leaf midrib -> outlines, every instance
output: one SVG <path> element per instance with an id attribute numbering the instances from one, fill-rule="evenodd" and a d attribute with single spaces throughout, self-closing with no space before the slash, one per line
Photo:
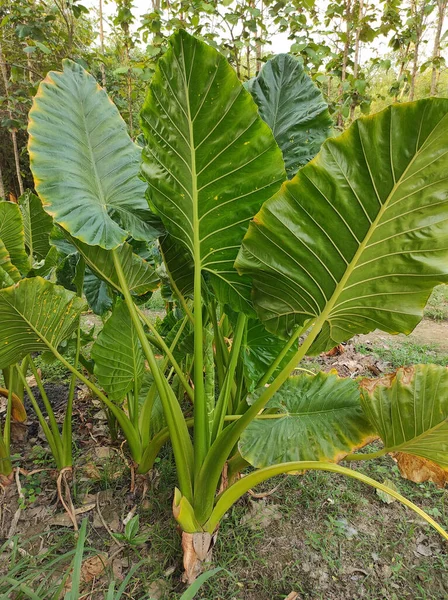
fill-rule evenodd
<path id="1" fill-rule="evenodd" d="M 303 412 L 290 412 L 288 411 L 283 413 L 279 413 L 278 419 L 280 420 L 280 415 L 285 418 L 288 417 L 304 417 L 316 415 L 320 414 L 335 413 L 350 410 L 354 410 L 361 407 L 357 406 L 352 406 L 349 405 L 342 407 L 311 411 Z M 360 411 L 360 415 L 362 414 Z"/>
<path id="2" fill-rule="evenodd" d="M 84 107 L 84 99 L 81 93 L 77 78 L 76 83 L 80 101 L 82 109 L 82 118 L 85 132 L 86 136 L 86 144 L 88 148 L 90 157 L 99 197 L 98 205 L 102 207 L 106 213 L 106 205 L 107 205 L 104 193 L 102 187 L 102 183 L 98 173 L 95 159 L 92 146 L 85 112 Z M 96 89 L 96 94 L 98 91 Z"/>

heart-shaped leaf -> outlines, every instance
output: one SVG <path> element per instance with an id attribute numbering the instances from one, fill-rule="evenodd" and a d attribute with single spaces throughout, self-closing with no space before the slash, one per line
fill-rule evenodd
<path id="1" fill-rule="evenodd" d="M 181 30 L 171 38 L 169 50 L 159 61 L 141 112 L 141 125 L 147 141 L 143 156 L 142 172 L 149 185 L 149 200 L 163 221 L 168 233 L 186 248 L 196 268 L 209 272 L 216 291 L 222 302 L 230 302 L 233 307 L 251 311 L 250 284 L 236 273 L 233 264 L 249 222 L 265 200 L 278 190 L 285 177 L 282 155 L 269 128 L 259 116 L 255 103 L 239 81 L 235 72 L 219 52 Z"/>
<path id="2" fill-rule="evenodd" d="M 448 100 L 434 98 L 389 107 L 380 113 L 357 121 L 339 137 L 325 142 L 320 153 L 264 205 L 251 224 L 236 263 L 239 272 L 252 276 L 254 283 L 253 297 L 259 316 L 269 330 L 288 337 L 296 326 L 315 321 L 311 340 L 321 331 L 309 353 L 318 353 L 329 349 L 359 333 L 366 333 L 376 328 L 391 333 L 410 333 L 422 317 L 424 307 L 433 287 L 448 280 L 448 201 L 446 168 L 448 148 Z"/>
<path id="3" fill-rule="evenodd" d="M 49 72 L 40 85 L 29 114 L 29 146 L 30 164 L 35 180 L 36 189 L 46 211 L 60 225 L 73 236 L 88 244 L 110 249 L 117 247 L 130 235 L 137 239 L 148 240 L 159 236 L 158 221 L 148 208 L 145 198 L 146 185 L 138 177 L 141 150 L 129 137 L 126 126 L 117 109 L 93 77 L 78 64 L 67 59 L 63 61 L 63 72 Z"/>
<path id="4" fill-rule="evenodd" d="M 143 353 L 127 307 L 124 302 L 119 302 L 115 307 L 112 314 L 106 322 L 92 348 L 92 357 L 95 362 L 95 367 L 94 371 L 100 384 L 112 400 L 118 401 L 123 399 L 129 391 L 139 386 L 143 375 L 144 365 Z"/>
<path id="5" fill-rule="evenodd" d="M 333 122 L 321 92 L 305 72 L 301 62 L 290 54 L 279 54 L 264 64 L 259 74 L 245 84 L 257 104 L 260 115 L 272 130 L 277 143 L 282 151 L 288 177 L 293 177 L 299 168 L 308 162 L 318 153 L 323 142 L 330 136 Z"/>

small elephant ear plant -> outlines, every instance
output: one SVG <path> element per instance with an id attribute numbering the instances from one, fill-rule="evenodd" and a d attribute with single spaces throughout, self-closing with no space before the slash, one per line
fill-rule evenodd
<path id="1" fill-rule="evenodd" d="M 50 73 L 40 85 L 30 113 L 29 152 L 37 192 L 45 209 L 95 270 L 100 261 L 108 263 L 107 276 L 120 296 L 109 320 L 108 342 L 94 353 L 95 368 L 112 394 L 125 370 L 139 383 L 143 360 L 149 367 L 153 380 L 137 425 L 123 413 L 118 421 L 133 453 L 151 429 L 156 401 L 162 406 L 166 425 L 155 436 L 145 464 L 150 465 L 162 443 L 171 439 L 179 485 L 174 491 L 173 511 L 182 531 L 186 578 L 193 581 L 210 555 L 222 516 L 253 486 L 279 474 L 316 469 L 347 475 L 389 493 L 422 516 L 448 540 L 442 528 L 420 509 L 394 491 L 339 462 L 371 459 L 394 452 L 401 469 L 409 478 L 429 477 L 445 484 L 448 467 L 448 371 L 438 366 L 416 366 L 376 381 L 356 382 L 325 373 L 291 375 L 305 356 L 319 354 L 354 336 L 377 328 L 390 333 L 410 333 L 417 324 L 434 285 L 448 282 L 448 192 L 446 182 L 446 158 L 448 151 L 448 99 L 431 99 L 391 106 L 379 114 L 359 119 L 338 137 L 331 137 L 331 120 L 320 95 L 293 57 L 277 56 L 244 88 L 223 55 L 181 30 L 172 37 L 167 53 L 160 59 L 141 112 L 141 126 L 147 143 L 142 151 L 129 138 L 117 110 L 92 77 L 74 62 L 64 60 L 63 71 Z M 0 367 L 44 346 L 55 352 L 55 344 L 44 342 L 43 325 L 54 332 L 70 325 L 82 309 L 81 301 L 56 285 L 39 282 L 28 296 L 21 282 L 0 292 L 0 317 L 18 325 L 1 339 Z M 179 318 L 175 335 L 160 344 L 164 359 L 158 360 L 148 317 L 136 304 L 132 286 L 135 275 L 123 258 L 128 240 L 152 240 L 156 219 L 164 230 L 158 241 Z M 354 453 L 377 437 L 383 449 L 370 453 Z M 128 360 L 141 352 L 141 364 Z M 254 468 L 242 478 L 238 475 L 250 465 Z M 126 352 L 119 339 L 129 340 Z"/>

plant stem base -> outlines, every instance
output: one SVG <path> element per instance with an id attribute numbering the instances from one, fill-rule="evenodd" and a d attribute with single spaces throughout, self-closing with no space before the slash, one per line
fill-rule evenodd
<path id="1" fill-rule="evenodd" d="M 207 532 L 200 532 L 192 533 L 182 532 L 182 541 L 183 559 L 184 573 L 182 579 L 185 583 L 191 584 L 200 575 L 203 570 L 204 563 L 211 563 L 213 548 L 215 544 L 217 536 L 217 531 L 212 535 Z"/>

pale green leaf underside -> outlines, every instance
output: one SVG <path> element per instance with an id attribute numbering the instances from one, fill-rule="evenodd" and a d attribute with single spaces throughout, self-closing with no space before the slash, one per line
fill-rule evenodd
<path id="1" fill-rule="evenodd" d="M 235 272 L 233 264 L 250 219 L 259 209 L 264 201 L 277 191 L 285 176 L 283 160 L 270 129 L 260 118 L 255 104 L 224 57 L 215 50 L 181 30 L 172 37 L 169 50 L 159 61 L 141 113 L 141 123 L 147 142 L 143 155 L 142 172 L 149 185 L 149 198 L 156 211 L 160 215 L 169 234 L 188 250 L 196 266 L 210 273 L 216 291 L 223 302 L 232 302 L 234 307 L 250 308 L 250 283 Z"/>
<path id="2" fill-rule="evenodd" d="M 30 268 L 27 255 L 25 249 L 25 242 L 23 222 L 21 213 L 18 205 L 14 203 L 5 201 L 0 201 L 0 237 L 10 257 L 10 261 L 22 274 L 26 274 Z"/>
<path id="3" fill-rule="evenodd" d="M 269 419 L 254 419 L 240 437 L 239 448 L 242 456 L 252 465 L 260 468 L 284 462 L 308 460 L 325 461 L 338 461 L 355 448 L 365 445 L 374 434 L 374 430 L 364 415 L 360 403 L 360 393 L 357 383 L 350 379 L 341 379 L 334 375 L 320 373 L 315 376 L 302 375 L 289 378 L 269 402 L 268 408 L 276 408 L 284 417 Z"/>
<path id="4" fill-rule="evenodd" d="M 123 243 L 117 250 L 122 267 L 125 274 L 128 287 L 130 291 L 133 295 L 140 296 L 145 294 L 158 288 L 160 281 L 153 267 L 147 262 L 139 256 L 132 252 L 132 246 L 127 243 Z M 121 288 L 117 276 L 113 259 L 112 252 L 104 249 L 98 246 L 90 246 L 81 242 L 80 240 L 69 237 L 70 240 L 73 245 L 84 258 L 87 264 L 92 271 L 106 283 L 116 290 L 121 292 Z"/>
<path id="5" fill-rule="evenodd" d="M 435 365 L 415 365 L 417 366 L 398 370 L 396 376 L 385 385 L 378 384 L 372 393 L 363 390 L 361 402 L 365 413 L 378 432 L 388 452 L 400 452 L 416 455 L 436 463 L 448 471 L 448 368 Z"/>
<path id="6" fill-rule="evenodd" d="M 259 315 L 268 329 L 287 337 L 295 327 L 317 317 L 324 323 L 310 353 L 318 353 L 328 349 L 358 333 L 366 333 L 376 328 L 391 333 L 410 333 L 421 319 L 424 306 L 433 287 L 448 280 L 448 194 L 447 177 L 448 131 L 448 99 L 430 99 L 389 107 L 380 113 L 357 121 L 342 135 L 325 143 L 320 153 L 263 206 L 251 225 L 236 263 L 239 271 L 252 276 L 254 281 L 254 301 Z"/>
<path id="7" fill-rule="evenodd" d="M 332 120 L 321 92 L 306 73 L 298 59 L 288 54 L 281 54 L 266 62 L 257 76 L 245 84 L 257 104 L 260 116 L 269 125 L 282 152 L 288 177 L 293 177 L 299 168 L 308 162 L 318 153 L 323 142 L 330 136 L 332 129 Z"/>
<path id="8" fill-rule="evenodd" d="M 105 324 L 92 348 L 92 357 L 95 363 L 94 371 L 100 384 L 112 400 L 119 401 L 123 399 L 129 391 L 139 386 L 144 370 L 144 361 L 140 344 L 127 307 L 124 302 L 119 302 L 114 309 L 112 314 Z"/>
<path id="9" fill-rule="evenodd" d="M 61 226 L 83 242 L 109 249 L 115 248 L 131 234 L 136 239 L 149 239 L 157 235 L 145 197 L 146 185 L 138 177 L 141 149 L 133 143 L 127 132 L 125 124 L 116 107 L 93 77 L 78 64 L 66 59 L 63 63 L 63 72 L 50 72 L 40 84 L 29 115 L 29 145 L 30 165 L 34 176 L 36 189 L 46 211 Z"/>
<path id="10" fill-rule="evenodd" d="M 0 321 L 2 325 L 0 344 L 0 370 L 18 362 L 29 353 L 55 348 L 75 330 L 79 316 L 85 306 L 84 301 L 65 289 L 39 277 L 24 279 L 15 286 L 0 291 Z"/>

